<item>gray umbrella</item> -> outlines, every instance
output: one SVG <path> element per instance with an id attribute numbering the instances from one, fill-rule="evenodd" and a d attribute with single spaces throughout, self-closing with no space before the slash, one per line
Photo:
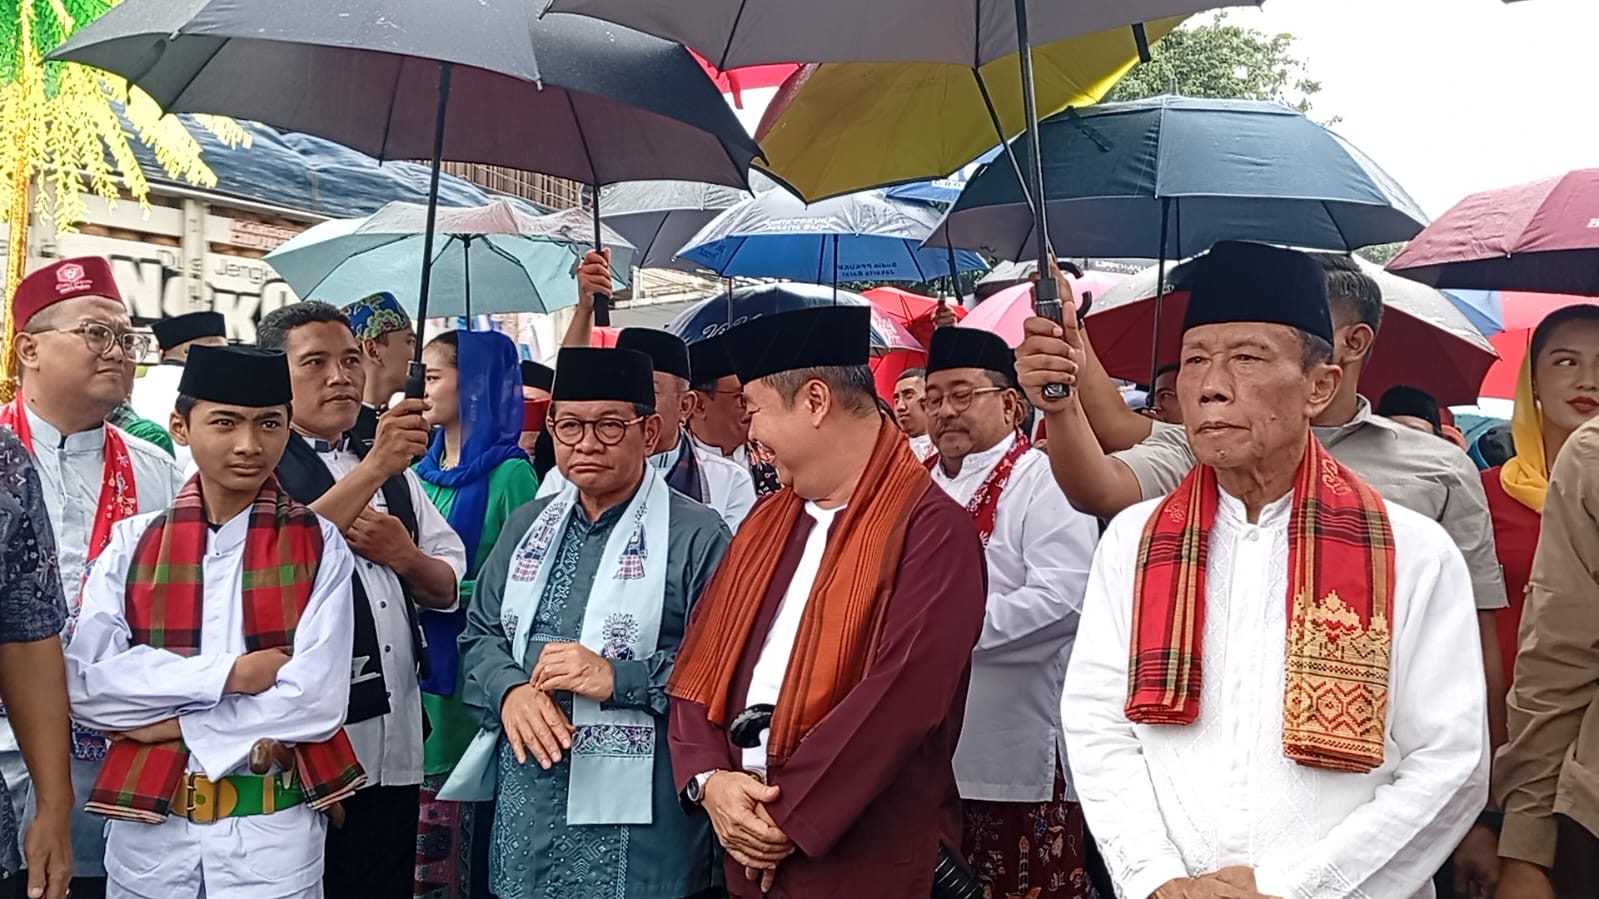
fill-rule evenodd
<path id="1" fill-rule="evenodd" d="M 703 182 L 655 180 L 612 184 L 601 195 L 604 222 L 637 248 L 634 264 L 642 268 L 671 268 L 686 271 L 702 271 L 702 267 L 693 262 L 677 258 L 677 251 L 721 212 L 751 197 L 751 192 Z M 768 179 L 752 170 L 750 174 L 751 185 L 757 193 L 776 186 Z"/>
<path id="2" fill-rule="evenodd" d="M 240 3 L 235 0 L 127 0 L 68 39 L 50 58 L 82 63 L 120 74 L 149 93 L 166 111 L 225 114 L 326 137 L 380 158 L 432 158 L 434 166 L 423 255 L 430 260 L 439 163 L 444 158 L 533 170 L 594 185 L 634 179 L 681 178 L 745 187 L 749 163 L 759 151 L 694 58 L 682 46 L 629 29 L 579 17 L 534 19 L 528 0 L 483 0 L 444 7 L 429 0 L 284 0 L 272 3 Z M 431 266 L 423 265 L 419 315 L 425 315 Z M 409 390 L 420 393 L 420 348 Z M 597 203 L 593 212 L 597 246 L 600 232 Z"/>
<path id="3" fill-rule="evenodd" d="M 434 0 L 278 0 L 272 3 L 240 3 L 235 0 L 126 0 L 69 38 L 50 58 L 82 63 L 119 74 L 145 90 L 166 111 L 223 114 L 324 137 L 381 159 L 426 159 L 434 156 L 442 70 L 452 68 L 441 158 L 520 168 L 593 185 L 640 179 L 675 178 L 745 187 L 750 160 L 760 152 L 691 54 L 675 43 L 584 17 L 535 18 L 527 0 L 481 0 L 442 7 Z"/>
<path id="4" fill-rule="evenodd" d="M 549 0 L 547 11 L 593 16 L 684 43 L 698 51 L 720 69 L 789 62 L 931 62 L 976 67 L 1018 52 L 1016 0 L 699 0 Z M 1226 6 L 1259 6 L 1258 0 L 1032 0 L 1027 9 L 1026 29 L 1034 46 L 1128 25 Z"/>

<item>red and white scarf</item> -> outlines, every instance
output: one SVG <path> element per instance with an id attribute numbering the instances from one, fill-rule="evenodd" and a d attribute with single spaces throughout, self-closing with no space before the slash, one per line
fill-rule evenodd
<path id="1" fill-rule="evenodd" d="M 965 508 L 973 516 L 982 544 L 986 549 L 996 525 L 998 502 L 1017 461 L 1032 447 L 1026 435 L 1018 431 L 1013 444 L 968 501 Z M 936 452 L 923 462 L 931 473 L 939 464 L 941 455 Z"/>
<path id="2" fill-rule="evenodd" d="M 138 513 L 137 494 L 131 457 L 124 440 L 114 427 L 107 425 L 103 427 L 104 436 L 102 484 L 85 559 L 92 563 L 109 543 L 113 524 Z M 0 426 L 12 430 L 31 457 L 34 453 L 31 429 L 22 398 L 19 394 L 10 404 L 0 408 Z"/>

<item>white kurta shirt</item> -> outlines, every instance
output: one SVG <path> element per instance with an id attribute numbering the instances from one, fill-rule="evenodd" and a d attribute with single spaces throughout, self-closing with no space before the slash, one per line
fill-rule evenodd
<path id="1" fill-rule="evenodd" d="M 757 501 L 753 479 L 748 469 L 732 459 L 690 437 L 687 441 L 680 441 L 678 449 L 648 456 L 649 464 L 664 474 L 670 471 L 684 445 L 695 453 L 702 484 L 710 498 L 704 504 L 718 513 L 734 534 Z M 558 469 L 552 469 L 540 485 L 537 494 L 538 499 L 553 496 L 568 483 Z M 700 497 L 689 497 L 699 502 Z"/>
<path id="2" fill-rule="evenodd" d="M 1396 551 L 1395 602 L 1385 762 L 1369 774 L 1342 773 L 1302 766 L 1284 757 L 1282 743 L 1290 496 L 1264 508 L 1257 525 L 1248 524 L 1242 504 L 1224 493 L 1210 537 L 1199 720 L 1188 726 L 1134 725 L 1125 718 L 1132 600 L 1141 532 L 1159 501 L 1137 504 L 1113 521 L 1102 541 L 1091 572 L 1082 622 L 1062 701 L 1075 784 L 1089 823 L 1121 895 L 1143 899 L 1170 879 L 1207 874 L 1231 865 L 1253 866 L 1260 893 L 1291 899 L 1431 897 L 1431 877 L 1475 820 L 1487 797 L 1489 753 L 1482 666 L 1466 663 L 1481 653 L 1470 579 L 1461 555 L 1439 524 L 1389 502 Z"/>
<path id="3" fill-rule="evenodd" d="M 320 521 L 324 547 L 315 583 L 296 631 L 291 660 L 279 670 L 276 685 L 257 695 L 223 693 L 235 660 L 246 651 L 241 602 L 243 557 L 248 510 L 208 534 L 203 566 L 204 597 L 200 652 L 190 658 L 144 645 L 132 646 L 125 610 L 126 577 L 133 554 L 154 513 L 118 523 L 110 545 L 93 567 L 76 636 L 67 650 L 68 691 L 74 717 L 89 726 L 110 731 L 136 728 L 177 716 L 190 753 L 189 770 L 214 779 L 247 772 L 248 753 L 256 741 L 265 737 L 291 743 L 326 740 L 342 726 L 346 706 L 353 623 L 350 580 L 354 557 L 331 522 Z M 325 816 L 301 806 L 268 815 L 224 819 L 213 824 L 194 824 L 175 814 L 158 825 L 119 821 L 109 823 L 106 854 L 109 895 L 180 897 L 244 895 L 270 897 L 312 895 L 321 882 Z"/>
<path id="4" fill-rule="evenodd" d="M 1052 798 L 1057 770 L 1068 773 L 1059 701 L 1099 532 L 1097 520 L 1074 510 L 1054 483 L 1047 456 L 1030 450 L 1017 459 L 996 507 L 995 527 L 986 549 L 988 592 L 984 626 L 974 653 L 964 723 L 954 762 L 961 797 L 966 799 L 1005 802 L 1040 802 Z M 932 479 L 964 507 L 1016 443 L 1014 432 L 986 451 L 969 454 L 954 478 L 935 464 Z"/>
<path id="5" fill-rule="evenodd" d="M 919 460 L 925 461 L 936 453 L 936 448 L 930 435 L 924 435 L 908 438 L 912 450 Z"/>
<path id="6" fill-rule="evenodd" d="M 407 601 L 395 572 L 385 566 L 357 557 L 354 568 L 365 590 L 373 616 L 391 713 L 346 726 L 346 731 L 368 776 L 368 785 L 405 786 L 421 783 L 423 776 L 423 716 L 412 635 L 403 603 Z M 404 473 L 417 519 L 419 549 L 426 555 L 450 564 L 458 584 L 466 569 L 464 544 L 423 492 L 418 478 L 409 470 Z M 351 473 L 361 461 L 353 453 L 337 450 L 318 454 L 336 481 Z M 386 500 L 380 490 L 369 503 L 374 510 L 388 513 Z M 454 611 L 455 604 L 441 611 Z"/>
<path id="7" fill-rule="evenodd" d="M 828 541 L 828 533 L 836 517 L 845 507 L 823 509 L 808 500 L 802 509 L 813 520 L 813 526 L 806 536 L 801 556 L 765 638 L 754 668 L 743 708 L 758 704 L 776 704 L 810 596 Z M 742 769 L 765 774 L 769 729 L 761 732 L 759 745 L 742 751 Z"/>

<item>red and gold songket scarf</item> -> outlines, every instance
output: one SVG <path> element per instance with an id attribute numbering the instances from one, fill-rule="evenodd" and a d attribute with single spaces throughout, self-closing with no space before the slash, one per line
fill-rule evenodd
<path id="1" fill-rule="evenodd" d="M 1337 771 L 1368 773 L 1383 763 L 1390 661 L 1395 559 L 1392 529 L 1381 497 L 1311 438 L 1295 481 L 1289 530 L 1288 622 L 1283 732 L 1284 755 L 1302 765 Z M 1127 718 L 1141 724 L 1192 724 L 1199 715 L 1209 535 L 1217 513 L 1219 490 L 1214 469 L 1199 465 L 1157 508 L 1145 528 L 1139 550 L 1134 599 Z"/>

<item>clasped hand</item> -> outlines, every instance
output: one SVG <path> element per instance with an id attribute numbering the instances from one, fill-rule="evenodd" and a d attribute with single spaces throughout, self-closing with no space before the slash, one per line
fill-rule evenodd
<path id="1" fill-rule="evenodd" d="M 1280 897 L 1268 897 L 1258 891 L 1254 870 L 1246 866 L 1231 866 L 1201 877 L 1176 879 L 1168 882 L 1155 892 L 1150 899 L 1280 899 Z"/>
<path id="2" fill-rule="evenodd" d="M 769 890 L 779 862 L 795 851 L 795 845 L 776 824 L 766 807 L 780 796 L 780 787 L 766 784 L 744 773 L 721 771 L 712 775 L 705 783 L 702 803 L 722 844 L 733 859 L 745 867 L 747 877 L 759 881 L 763 892 Z"/>

